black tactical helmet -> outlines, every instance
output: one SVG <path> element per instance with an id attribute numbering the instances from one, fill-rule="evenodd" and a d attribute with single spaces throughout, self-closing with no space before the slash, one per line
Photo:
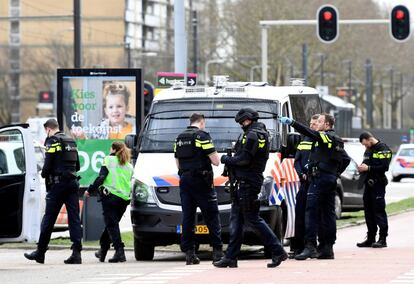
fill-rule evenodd
<path id="1" fill-rule="evenodd" d="M 247 119 L 249 119 L 253 121 L 257 121 L 259 119 L 259 115 L 258 112 L 251 108 L 241 108 L 235 117 L 235 120 L 237 123 L 241 123 Z"/>

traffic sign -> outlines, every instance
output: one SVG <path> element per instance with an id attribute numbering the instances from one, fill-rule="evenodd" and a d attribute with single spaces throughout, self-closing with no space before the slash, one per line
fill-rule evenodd
<path id="1" fill-rule="evenodd" d="M 168 88 L 172 86 L 175 82 L 179 81 L 183 82 L 184 80 L 185 75 L 183 73 L 163 72 L 157 72 L 157 87 L 160 88 Z M 197 74 L 191 73 L 187 73 L 187 86 L 195 86 L 197 82 Z"/>

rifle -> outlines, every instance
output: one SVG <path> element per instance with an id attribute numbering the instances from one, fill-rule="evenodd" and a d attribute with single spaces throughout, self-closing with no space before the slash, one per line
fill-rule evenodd
<path id="1" fill-rule="evenodd" d="M 223 176 L 228 177 L 228 186 L 230 193 L 231 200 L 233 201 L 237 199 L 235 185 L 235 180 L 234 173 L 231 167 L 227 165 L 225 165 L 224 168 L 222 175 Z M 233 149 L 231 148 L 227 148 L 226 150 L 226 154 L 231 157 Z"/>

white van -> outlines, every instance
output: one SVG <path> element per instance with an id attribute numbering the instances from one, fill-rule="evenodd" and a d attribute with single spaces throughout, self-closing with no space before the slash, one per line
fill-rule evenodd
<path id="1" fill-rule="evenodd" d="M 173 144 L 176 138 L 189 124 L 189 117 L 194 112 L 204 113 L 206 120 L 206 129 L 210 134 L 217 150 L 221 156 L 236 141 L 242 130 L 233 118 L 242 107 L 250 107 L 258 111 L 260 118 L 270 132 L 271 144 L 270 155 L 264 174 L 265 178 L 259 198 L 261 202 L 260 214 L 280 238 L 294 236 L 294 216 L 295 196 L 299 186 L 299 179 L 293 167 L 293 157 L 296 146 L 300 139 L 290 126 L 281 126 L 277 120 L 277 116 L 288 116 L 307 124 L 313 114 L 321 112 L 321 106 L 317 89 L 303 86 L 275 87 L 264 83 L 249 83 L 243 82 L 229 83 L 221 78 L 217 78 L 215 87 L 184 87 L 178 85 L 163 91 L 156 96 L 139 137 L 131 135 L 126 138 L 127 145 L 134 150 L 136 159 L 134 175 L 133 197 L 131 204 L 131 218 L 134 232 L 135 256 L 137 260 L 152 260 L 154 253 L 154 247 L 180 243 L 181 223 L 181 202 L 179 192 L 179 179 L 173 152 Z M 223 241 L 228 242 L 229 236 L 230 214 L 231 203 L 227 179 L 222 176 L 223 166 L 214 167 L 214 182 L 218 197 Z M 196 219 L 196 243 L 209 243 L 208 231 L 199 210 Z M 244 239 L 245 244 L 261 244 L 259 238 L 251 231 L 246 231 Z M 265 253 L 269 254 L 269 250 L 265 249 Z"/>
<path id="2" fill-rule="evenodd" d="M 0 127 L 0 231 L 0 243 L 25 241 L 30 242 L 37 242 L 40 232 L 41 215 L 44 210 L 44 194 L 45 190 L 39 174 L 39 169 L 42 165 L 38 164 L 37 160 L 42 161 L 41 157 L 42 153 L 39 145 L 35 145 L 27 124 Z"/>

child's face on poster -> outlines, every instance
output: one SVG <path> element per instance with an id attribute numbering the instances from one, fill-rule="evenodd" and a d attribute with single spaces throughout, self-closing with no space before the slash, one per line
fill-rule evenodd
<path id="1" fill-rule="evenodd" d="M 110 125 L 119 125 L 124 123 L 126 114 L 127 112 L 127 106 L 125 102 L 125 97 L 122 95 L 108 95 L 106 99 L 106 104 L 105 113 L 109 120 Z"/>

